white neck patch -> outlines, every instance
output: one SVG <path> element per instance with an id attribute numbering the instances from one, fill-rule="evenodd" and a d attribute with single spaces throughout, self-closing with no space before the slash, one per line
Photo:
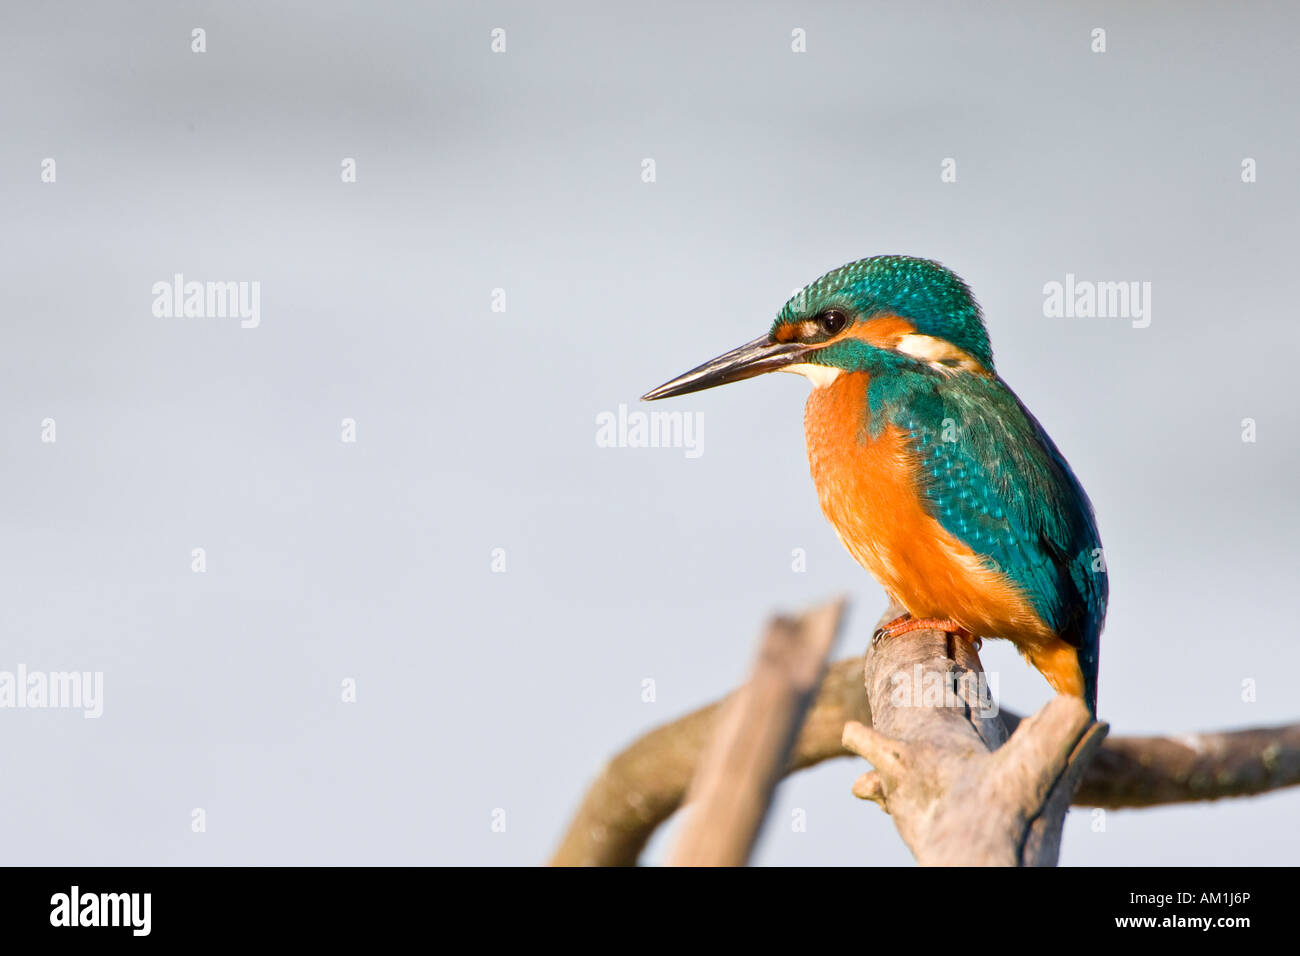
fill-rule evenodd
<path id="1" fill-rule="evenodd" d="M 841 374 L 841 369 L 835 367 L 810 363 L 799 363 L 782 367 L 780 371 L 789 372 L 802 375 L 810 381 L 816 389 L 829 386 Z"/>
<path id="2" fill-rule="evenodd" d="M 924 362 L 941 371 L 982 371 L 982 367 L 972 356 L 947 341 L 930 336 L 914 333 L 910 333 L 902 336 L 894 347 L 896 351 Z"/>

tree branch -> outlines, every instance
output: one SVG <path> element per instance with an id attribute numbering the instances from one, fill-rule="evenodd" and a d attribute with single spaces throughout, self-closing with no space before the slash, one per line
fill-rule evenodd
<path id="1" fill-rule="evenodd" d="M 1055 865 L 1059 856 L 1060 835 L 1071 798 L 1086 765 L 1105 736 L 1105 727 L 1094 723 L 1081 700 L 1058 696 L 1034 717 L 1024 720 L 1009 738 L 988 690 L 978 653 L 971 643 L 930 629 L 871 644 L 864 657 L 865 689 L 874 719 L 874 729 L 855 721 L 845 725 L 844 746 L 870 761 L 875 769 L 863 774 L 853 786 L 854 795 L 874 801 L 890 814 L 901 836 L 922 865 Z M 882 625 L 902 611 L 895 606 L 884 613 Z"/>
<path id="2" fill-rule="evenodd" d="M 550 865 L 633 866 L 654 830 L 679 807 L 700 756 L 709 739 L 718 715 L 734 694 L 648 732 L 610 760 L 591 785 L 553 857 Z M 862 688 L 860 657 L 834 663 L 828 668 L 787 761 L 786 773 L 811 766 L 831 758 L 849 756 L 840 739 L 846 719 L 870 722 L 870 715 Z"/>
<path id="3" fill-rule="evenodd" d="M 793 620 L 777 616 L 768 624 L 750 680 L 728 700 L 716 719 L 717 727 L 695 773 L 687 799 L 687 821 L 668 862 L 676 866 L 743 866 L 747 861 L 770 804 L 772 791 L 784 774 L 788 756 L 806 711 L 818 687 L 842 617 L 844 602 L 840 599 Z"/>
<path id="4" fill-rule="evenodd" d="M 1250 796 L 1300 784 L 1300 728 L 1299 724 L 1177 736 L 1108 737 L 1086 770 L 1072 805 L 1120 809 Z M 653 831 L 679 807 L 722 706 L 730 696 L 651 730 L 612 758 L 594 779 L 550 863 L 554 865 L 634 865 Z M 830 664 L 787 762 L 787 773 L 832 759 L 854 755 L 841 743 L 845 724 L 852 720 L 870 727 L 873 722 L 863 685 L 864 658 L 854 657 Z M 1004 708 L 999 717 L 1008 730 L 1013 732 L 1022 719 Z"/>

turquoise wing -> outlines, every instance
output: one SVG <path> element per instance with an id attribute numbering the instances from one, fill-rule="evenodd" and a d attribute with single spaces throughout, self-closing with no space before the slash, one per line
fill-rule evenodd
<path id="1" fill-rule="evenodd" d="M 1091 503 L 1063 456 L 1035 418 L 1001 379 L 969 374 L 912 374 L 906 392 L 882 403 L 891 410 L 888 418 L 908 435 L 921 466 L 925 505 L 943 527 L 985 559 L 986 564 L 1008 574 L 1028 595 L 1037 613 L 1061 638 L 1078 649 L 1090 706 L 1095 710 L 1099 640 L 1106 612 L 1108 580 Z"/>

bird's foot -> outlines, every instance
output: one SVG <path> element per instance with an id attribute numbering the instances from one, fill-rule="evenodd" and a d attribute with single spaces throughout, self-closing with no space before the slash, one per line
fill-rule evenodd
<path id="1" fill-rule="evenodd" d="M 933 618 L 917 619 L 908 614 L 904 614 L 877 629 L 873 634 L 872 643 L 875 647 L 883 640 L 918 630 L 937 630 L 970 642 L 977 653 L 982 648 L 982 640 L 951 618 L 937 619 Z"/>

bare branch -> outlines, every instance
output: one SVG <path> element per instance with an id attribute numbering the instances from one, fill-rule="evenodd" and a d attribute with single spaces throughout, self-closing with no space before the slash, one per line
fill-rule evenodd
<path id="1" fill-rule="evenodd" d="M 611 759 L 593 781 L 549 864 L 560 866 L 633 866 L 654 830 L 679 807 L 720 712 L 734 694 L 648 732 Z M 854 658 L 830 664 L 807 715 L 787 764 L 786 773 L 849 754 L 839 742 L 846 720 L 870 721 L 870 714 L 862 687 L 862 658 Z"/>
<path id="2" fill-rule="evenodd" d="M 769 806 L 772 792 L 784 773 L 788 756 L 806 711 L 818 687 L 842 616 L 844 604 L 841 600 L 809 612 L 794 620 L 779 617 L 770 622 L 749 681 L 729 699 L 716 720 L 717 728 L 701 760 L 687 797 L 687 822 L 668 861 L 671 866 L 740 866 L 746 863 Z"/>
<path id="3" fill-rule="evenodd" d="M 1106 731 L 1093 723 L 1082 701 L 1062 696 L 1052 701 L 1037 715 L 1022 722 L 1010 739 L 986 690 L 981 664 L 974 646 L 938 631 L 919 631 L 869 647 L 864 660 L 865 687 L 875 722 L 874 729 L 850 722 L 843 736 L 845 746 L 869 760 L 875 768 L 854 784 L 853 792 L 877 803 L 889 813 L 904 840 L 922 865 L 1055 865 L 1059 854 L 1060 834 L 1073 790 Z M 900 611 L 891 607 L 881 623 Z"/>
<path id="4" fill-rule="evenodd" d="M 1087 768 L 1073 802 L 1077 806 L 1119 809 L 1250 796 L 1300 784 L 1300 725 L 1296 724 L 1179 736 L 1107 737 Z M 551 861 L 553 865 L 634 865 L 651 834 L 679 807 L 721 708 L 729 697 L 649 731 L 610 760 L 593 781 Z M 850 720 L 871 727 L 872 719 L 863 684 L 863 657 L 855 657 L 831 663 L 789 758 L 788 773 L 834 758 L 854 756 L 841 742 L 845 726 Z M 1022 718 L 1003 708 L 999 716 L 1009 732 L 1015 730 Z"/>

